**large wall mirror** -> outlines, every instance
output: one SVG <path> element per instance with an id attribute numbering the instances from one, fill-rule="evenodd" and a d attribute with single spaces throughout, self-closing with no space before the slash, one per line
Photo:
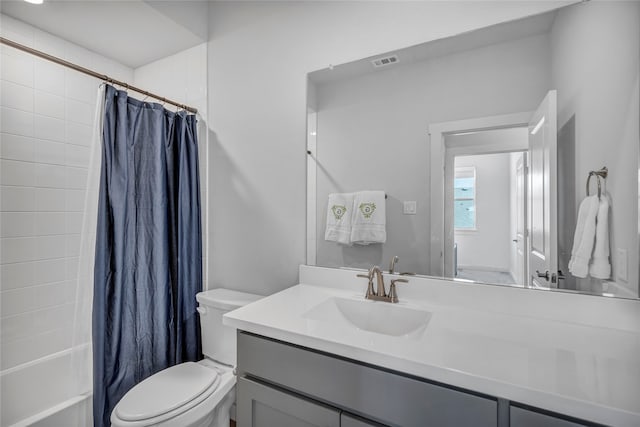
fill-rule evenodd
<path id="1" fill-rule="evenodd" d="M 343 268 L 368 268 L 374 265 L 386 266 L 397 256 L 396 271 L 449 278 L 454 280 L 635 298 L 639 295 L 639 128 L 640 2 L 580 2 L 550 12 L 308 73 L 308 199 L 307 262 L 312 265 Z M 325 240 L 330 194 L 350 194 L 368 190 L 384 191 L 386 242 L 363 245 Z"/>

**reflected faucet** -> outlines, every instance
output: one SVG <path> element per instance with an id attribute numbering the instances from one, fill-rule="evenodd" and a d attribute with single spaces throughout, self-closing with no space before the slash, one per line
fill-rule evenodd
<path id="1" fill-rule="evenodd" d="M 389 271 L 390 274 L 394 274 L 395 268 L 395 264 L 398 262 L 399 258 L 398 256 L 394 256 L 390 262 Z"/>

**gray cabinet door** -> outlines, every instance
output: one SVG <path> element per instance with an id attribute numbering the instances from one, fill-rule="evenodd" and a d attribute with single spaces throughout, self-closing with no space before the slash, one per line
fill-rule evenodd
<path id="1" fill-rule="evenodd" d="M 328 407 L 313 401 L 302 398 L 246 378 L 239 378 L 237 385 L 237 427 L 340 427 L 340 412 L 334 408 Z"/>
<path id="2" fill-rule="evenodd" d="M 582 424 L 536 412 L 513 406 L 510 406 L 510 427 L 542 427 L 540 426 L 549 427 L 585 427 L 587 424 Z"/>
<path id="3" fill-rule="evenodd" d="M 383 425 L 370 421 L 360 418 L 356 417 L 346 413 L 341 413 L 341 427 L 383 427 Z"/>

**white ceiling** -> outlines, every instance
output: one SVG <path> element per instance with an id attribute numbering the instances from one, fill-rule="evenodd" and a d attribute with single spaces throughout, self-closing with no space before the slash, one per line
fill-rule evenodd
<path id="1" fill-rule="evenodd" d="M 206 41 L 208 34 L 208 2 L 204 0 L 76 0 L 45 0 L 43 5 L 33 5 L 20 0 L 0 0 L 0 12 L 4 14 L 27 23 L 119 62 L 132 68 L 136 68 Z"/>
<path id="2" fill-rule="evenodd" d="M 387 70 L 397 66 L 406 65 L 445 55 L 461 52 L 489 45 L 544 33 L 550 30 L 557 12 L 553 11 L 499 24 L 446 38 L 432 41 L 363 59 L 316 71 L 309 74 L 310 81 L 319 85 L 359 76 L 379 71 Z M 397 55 L 400 61 L 396 64 L 376 69 L 370 62 L 375 59 L 393 54 Z"/>

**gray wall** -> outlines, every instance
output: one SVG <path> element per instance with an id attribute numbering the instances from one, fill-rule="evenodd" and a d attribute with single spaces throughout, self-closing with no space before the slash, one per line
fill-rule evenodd
<path id="1" fill-rule="evenodd" d="M 318 132 L 317 205 L 317 265 L 337 267 L 341 266 L 368 267 L 374 264 L 386 266 L 393 255 L 401 256 L 400 270 L 428 274 L 430 223 L 429 160 L 428 125 L 432 123 L 534 110 L 550 87 L 548 36 L 540 35 L 497 44 L 407 65 L 400 65 L 359 77 L 317 85 Z M 332 192 L 349 192 L 368 189 L 385 190 L 389 197 L 387 204 L 387 242 L 383 244 L 350 247 L 323 240 L 328 196 Z M 417 202 L 417 215 L 404 215 L 401 210 L 404 200 Z M 503 263 L 491 261 L 490 266 L 508 269 L 508 254 L 500 252 Z M 508 198 L 508 188 L 503 195 Z"/>
<path id="2" fill-rule="evenodd" d="M 569 143 L 575 144 L 575 197 L 578 203 L 585 197 L 585 183 L 589 171 L 607 166 L 610 172 L 606 185 L 611 197 L 610 221 L 613 279 L 638 295 L 638 178 L 639 102 L 640 2 L 589 2 L 559 12 L 551 32 L 552 43 L 553 85 L 558 91 L 558 125 L 561 137 L 576 138 Z M 616 265 L 616 251 L 620 247 L 628 252 L 628 277 L 626 281 L 621 279 Z M 598 283 L 579 281 L 578 288 L 585 290 L 599 290 Z"/>

